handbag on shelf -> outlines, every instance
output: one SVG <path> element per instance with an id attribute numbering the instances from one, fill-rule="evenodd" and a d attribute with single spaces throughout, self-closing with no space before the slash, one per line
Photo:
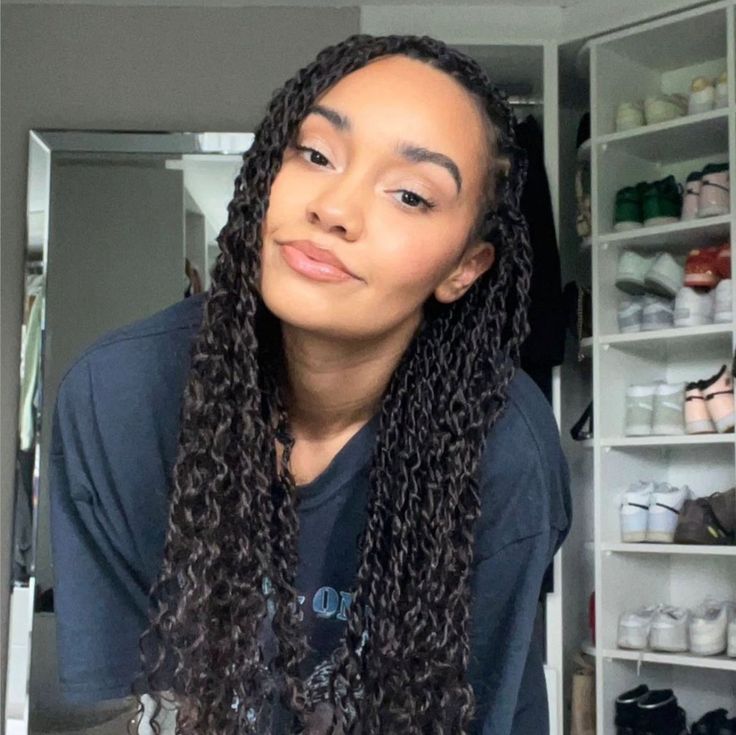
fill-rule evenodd
<path id="1" fill-rule="evenodd" d="M 570 433 L 573 439 L 577 441 L 584 441 L 593 437 L 593 402 L 591 401 L 573 426 L 570 430 Z"/>
<path id="2" fill-rule="evenodd" d="M 572 676 L 571 709 L 571 735 L 595 735 L 596 724 L 595 667 L 578 654 L 575 659 L 576 666 Z"/>

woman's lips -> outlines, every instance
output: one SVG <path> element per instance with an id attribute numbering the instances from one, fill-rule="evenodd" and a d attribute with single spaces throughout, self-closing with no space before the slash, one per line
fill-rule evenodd
<path id="1" fill-rule="evenodd" d="M 290 267 L 301 274 L 314 280 L 336 282 L 354 280 L 353 276 L 345 271 L 332 265 L 310 258 L 303 252 L 297 248 L 286 244 L 279 246 L 284 259 Z"/>

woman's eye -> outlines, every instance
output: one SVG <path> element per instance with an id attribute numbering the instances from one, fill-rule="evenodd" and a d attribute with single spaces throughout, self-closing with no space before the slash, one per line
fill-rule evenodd
<path id="1" fill-rule="evenodd" d="M 303 152 L 311 152 L 312 155 L 309 158 L 309 162 L 322 166 L 325 165 L 313 159 L 316 157 L 323 160 L 325 163 L 329 163 L 328 159 L 321 153 L 317 150 L 313 148 L 299 145 L 295 145 L 296 150 Z"/>
<path id="2" fill-rule="evenodd" d="M 436 203 L 420 196 L 411 190 L 398 190 L 396 193 L 402 194 L 402 203 L 412 209 L 419 209 L 424 211 L 428 211 L 435 207 Z"/>
<path id="3" fill-rule="evenodd" d="M 410 190 L 403 189 L 394 192 L 402 195 L 402 203 L 406 208 L 413 209 L 418 209 L 426 212 L 432 209 L 436 206 L 435 202 L 427 199 Z M 310 156 L 305 160 L 323 167 L 330 162 L 320 151 L 312 147 L 295 144 L 294 148 L 301 153 L 309 152 Z"/>

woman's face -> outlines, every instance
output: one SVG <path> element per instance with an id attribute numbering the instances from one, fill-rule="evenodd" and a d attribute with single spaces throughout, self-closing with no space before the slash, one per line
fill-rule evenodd
<path id="1" fill-rule="evenodd" d="M 494 250 L 487 242 L 472 243 L 464 250 L 476 212 L 487 163 L 486 134 L 480 114 L 467 90 L 447 74 L 409 57 L 397 55 L 379 58 L 348 75 L 323 94 L 301 124 L 293 145 L 285 149 L 283 162 L 271 188 L 269 205 L 262 227 L 262 261 L 261 294 L 268 308 L 287 324 L 335 338 L 352 339 L 376 338 L 407 323 L 420 324 L 424 303 L 431 294 L 444 303 L 459 298 L 479 275 L 493 264 Z M 292 266 L 301 255 L 283 243 L 306 240 L 336 256 L 353 276 L 340 280 L 315 280 Z"/>

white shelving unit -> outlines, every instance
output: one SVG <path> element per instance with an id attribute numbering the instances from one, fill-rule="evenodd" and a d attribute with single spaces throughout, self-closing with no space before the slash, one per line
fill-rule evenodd
<path id="1" fill-rule="evenodd" d="M 625 393 L 628 384 L 658 380 L 689 381 L 709 377 L 733 357 L 736 333 L 732 324 L 619 335 L 616 311 L 621 294 L 615 286 L 618 258 L 625 248 L 648 254 L 665 250 L 683 259 L 691 248 L 733 240 L 736 198 L 731 187 L 731 214 L 618 233 L 613 230 L 615 193 L 621 188 L 674 175 L 678 182 L 707 163 L 728 160 L 732 174 L 736 168 L 736 126 L 734 1 L 716 2 L 594 39 L 590 43 L 592 246 L 593 337 L 580 347 L 593 353 L 594 438 L 590 442 L 593 451 L 595 589 L 597 646 L 585 648 L 596 659 L 598 735 L 614 735 L 615 696 L 644 682 L 651 688 L 672 688 L 688 714 L 688 725 L 714 707 L 736 708 L 736 659 L 617 649 L 617 622 L 622 611 L 659 602 L 694 608 L 707 595 L 736 600 L 736 547 L 717 547 L 621 543 L 617 500 L 620 493 L 636 480 L 651 479 L 689 486 L 700 496 L 736 485 L 736 445 L 734 434 L 628 437 L 624 435 Z M 728 69 L 729 107 L 623 132 L 614 131 L 617 104 L 657 93 L 687 93 L 691 80 L 698 75 L 716 76 Z"/>

